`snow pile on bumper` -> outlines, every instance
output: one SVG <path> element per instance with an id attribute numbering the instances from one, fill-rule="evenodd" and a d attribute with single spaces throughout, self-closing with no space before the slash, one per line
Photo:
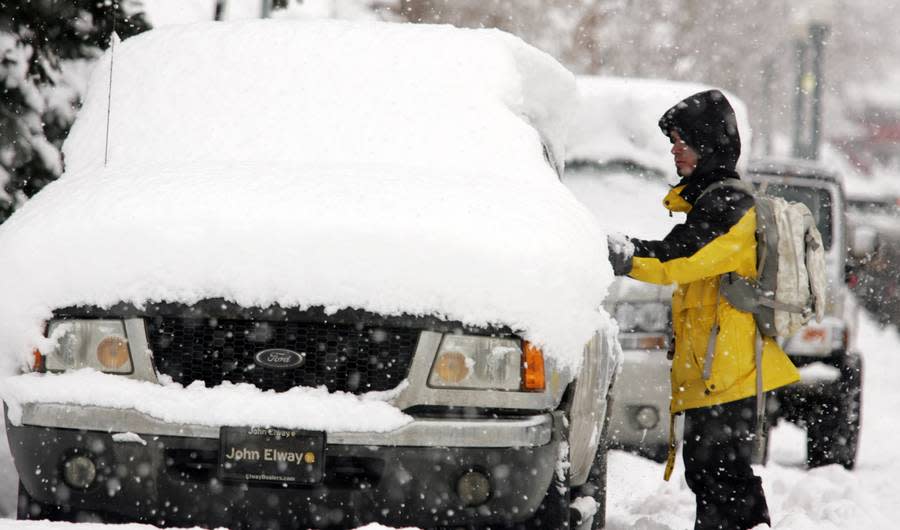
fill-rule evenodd
<path id="1" fill-rule="evenodd" d="M 284 428 L 308 429 L 329 432 L 388 432 L 409 423 L 412 419 L 384 401 L 340 392 L 329 393 L 325 388 L 296 388 L 280 393 L 262 391 L 252 385 L 225 383 L 214 388 L 205 388 L 201 381 L 185 387 L 176 383 L 158 384 L 103 374 L 88 369 L 59 375 L 26 374 L 1 379 L 0 396 L 7 405 L 9 419 L 14 424 L 20 424 L 23 403 L 89 404 L 108 408 L 132 410 L 169 423 L 217 426 L 274 425 Z"/>

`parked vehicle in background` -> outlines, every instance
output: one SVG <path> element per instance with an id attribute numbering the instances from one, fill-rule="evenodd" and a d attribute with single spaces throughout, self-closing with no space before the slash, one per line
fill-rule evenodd
<path id="1" fill-rule="evenodd" d="M 885 325 L 892 324 L 900 326 L 900 277 L 897 273 L 900 268 L 900 198 L 890 196 L 875 198 L 852 198 L 848 200 L 848 220 L 851 235 L 850 254 L 851 271 L 853 275 L 851 285 L 861 304 L 881 323 Z"/>
<path id="2" fill-rule="evenodd" d="M 129 39 L 99 61 L 80 115 L 64 146 L 68 169 L 0 227 L 0 368 L 29 367 L 0 383 L 8 437 L 19 478 L 20 519 L 136 521 L 168 526 L 287 528 L 355 527 L 374 521 L 394 526 L 559 528 L 604 525 L 607 397 L 621 355 L 612 325 L 600 306 L 612 276 L 602 251 L 605 233 L 559 181 L 567 114 L 576 89 L 572 75 L 548 56 L 505 33 L 422 25 L 268 20 L 169 27 Z"/>
<path id="3" fill-rule="evenodd" d="M 711 88 L 703 85 L 660 80 L 594 77 L 578 77 L 580 104 L 570 134 L 564 182 L 597 217 L 606 229 L 648 239 L 660 239 L 682 218 L 681 213 L 672 218 L 661 203 L 671 184 L 677 181 L 669 140 L 662 134 L 656 122 L 675 103 L 690 95 Z M 618 322 L 624 361 L 614 389 L 609 441 L 613 447 L 628 450 L 662 462 L 666 458 L 669 432 L 670 361 L 667 357 L 671 338 L 671 286 L 657 286 L 622 277 L 613 282 L 606 301 L 606 308 Z M 745 146 L 749 151 L 750 137 L 746 108 L 740 100 L 729 93 L 729 99 L 735 108 Z"/>
<path id="4" fill-rule="evenodd" d="M 820 322 L 811 321 L 781 345 L 801 371 L 801 382 L 775 391 L 774 419 L 786 419 L 807 429 L 807 462 L 812 467 L 838 463 L 851 470 L 855 464 L 860 430 L 863 373 L 863 360 L 855 345 L 858 322 L 858 306 L 847 284 L 849 242 L 845 198 L 840 177 L 813 163 L 790 160 L 758 160 L 751 163 L 747 176 L 759 193 L 804 203 L 810 210 L 815 218 L 825 246 L 828 296 L 825 318 Z"/>

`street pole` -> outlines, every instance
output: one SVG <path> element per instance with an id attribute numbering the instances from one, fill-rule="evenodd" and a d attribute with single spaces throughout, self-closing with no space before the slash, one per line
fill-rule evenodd
<path id="1" fill-rule="evenodd" d="M 761 127 L 764 138 L 763 154 L 769 156 L 772 154 L 773 146 L 773 103 L 772 87 L 775 82 L 775 66 L 773 57 L 770 57 L 764 62 L 762 76 L 762 89 L 763 111 L 761 119 Z"/>
<path id="2" fill-rule="evenodd" d="M 806 71 L 807 41 L 802 38 L 796 38 L 795 43 L 796 81 L 795 88 L 794 115 L 793 156 L 796 158 L 805 158 L 806 149 L 805 147 L 806 141 L 805 137 L 806 123 L 805 101 L 806 99 L 803 88 Z"/>
<path id="3" fill-rule="evenodd" d="M 822 103 L 824 80 L 824 52 L 825 42 L 828 32 L 828 26 L 824 24 L 811 24 L 809 32 L 811 41 L 812 59 L 812 71 L 814 82 L 811 105 L 812 105 L 811 119 L 810 142 L 808 155 L 810 159 L 817 159 L 819 155 L 819 150 L 822 137 L 822 121 L 823 107 Z"/>

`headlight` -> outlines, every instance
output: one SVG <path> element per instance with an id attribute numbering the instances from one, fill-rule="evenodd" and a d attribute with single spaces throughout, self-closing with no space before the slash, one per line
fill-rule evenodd
<path id="1" fill-rule="evenodd" d="M 48 336 L 56 341 L 56 349 L 47 353 L 45 364 L 48 371 L 71 370 L 88 367 L 108 373 L 129 374 L 134 370 L 124 324 L 121 320 L 73 320 L 52 320 L 48 327 Z"/>
<path id="2" fill-rule="evenodd" d="M 669 312 L 667 306 L 658 302 L 651 302 L 647 303 L 621 303 L 616 306 L 615 317 L 619 325 L 620 331 L 625 332 L 635 331 L 658 332 L 666 330 L 669 320 Z"/>
<path id="3" fill-rule="evenodd" d="M 454 388 L 510 390 L 514 391 L 521 390 L 523 353 L 520 340 L 512 339 L 464 335 L 446 334 L 442 340 L 430 375 L 428 385 L 433 387 Z"/>

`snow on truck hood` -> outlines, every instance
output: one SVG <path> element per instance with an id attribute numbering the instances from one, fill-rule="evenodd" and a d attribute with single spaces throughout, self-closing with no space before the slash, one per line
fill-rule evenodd
<path id="1" fill-rule="evenodd" d="M 573 78 L 548 56 L 501 32 L 439 27 L 285 21 L 206 24 L 152 31 L 122 43 L 116 51 L 108 165 L 103 167 L 108 64 L 97 68 L 83 109 L 64 148 L 68 164 L 66 174 L 37 195 L 0 228 L 0 358 L 21 363 L 32 350 L 52 309 L 79 304 L 106 306 L 119 302 L 174 301 L 187 303 L 221 296 L 246 306 L 354 307 L 384 314 L 432 314 L 474 325 L 500 323 L 522 331 L 564 367 L 577 368 L 585 342 L 608 321 L 600 306 L 612 276 L 606 258 L 605 236 L 587 211 L 566 190 L 542 155 L 541 136 L 552 151 L 561 149 Z"/>

